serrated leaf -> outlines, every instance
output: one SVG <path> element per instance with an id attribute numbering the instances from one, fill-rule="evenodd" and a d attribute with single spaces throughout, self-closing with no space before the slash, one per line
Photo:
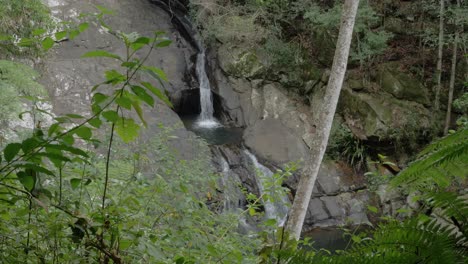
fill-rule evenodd
<path id="1" fill-rule="evenodd" d="M 117 112 L 112 110 L 107 110 L 109 111 L 104 111 L 102 114 L 103 117 L 107 120 L 111 122 L 115 122 L 119 120 L 120 117 L 119 116 Z"/>
<path id="2" fill-rule="evenodd" d="M 139 133 L 140 127 L 135 123 L 133 119 L 123 118 L 122 118 L 116 123 L 115 128 L 116 132 L 125 143 L 128 143 L 132 141 L 137 138 Z"/>
<path id="3" fill-rule="evenodd" d="M 249 215 L 252 216 L 256 215 L 256 212 L 254 208 L 252 207 L 250 207 L 248 211 L 249 211 Z"/>
<path id="4" fill-rule="evenodd" d="M 54 43 L 55 43 L 53 39 L 49 37 L 46 37 L 42 42 L 42 46 L 45 51 L 47 51 L 51 48 L 53 47 Z"/>
<path id="5" fill-rule="evenodd" d="M 83 58 L 100 57 L 104 57 L 113 58 L 115 59 L 122 60 L 121 57 L 115 54 L 102 50 L 94 50 L 96 51 L 91 51 L 86 53 L 81 56 Z"/>
<path id="6" fill-rule="evenodd" d="M 132 100 L 125 96 L 123 96 L 116 99 L 116 103 L 123 108 L 129 110 L 131 110 L 132 104 Z"/>
<path id="7" fill-rule="evenodd" d="M 81 182 L 81 179 L 77 178 L 74 178 L 70 180 L 70 184 L 73 190 L 74 189 L 75 189 L 79 187 Z"/>
<path id="8" fill-rule="evenodd" d="M 8 144 L 4 149 L 4 157 L 7 162 L 9 162 L 18 154 L 21 149 L 21 146 L 23 146 L 19 143 L 10 143 L 12 144 Z"/>
<path id="9" fill-rule="evenodd" d="M 139 98 L 150 106 L 153 107 L 154 107 L 154 98 L 150 95 L 147 93 L 145 89 L 139 86 L 135 86 L 135 85 L 131 87 L 131 89 L 138 97 Z"/>

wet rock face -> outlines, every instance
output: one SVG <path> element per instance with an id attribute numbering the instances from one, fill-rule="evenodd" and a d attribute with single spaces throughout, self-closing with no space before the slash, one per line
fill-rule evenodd
<path id="1" fill-rule="evenodd" d="M 51 51 L 44 61 L 35 66 L 40 70 L 42 77 L 41 82 L 48 90 L 53 106 L 53 112 L 59 115 L 66 113 L 89 114 L 90 108 L 91 90 L 92 86 L 103 81 L 105 70 L 118 69 L 120 64 L 117 60 L 97 58 L 81 59 L 81 55 L 89 51 L 102 49 L 125 57 L 125 47 L 123 43 L 98 25 L 91 25 L 89 29 L 73 40 L 63 42 Z M 171 22 L 169 15 L 158 7 L 145 0 L 101 0 L 85 1 L 63 0 L 48 0 L 52 15 L 59 20 L 79 22 L 78 15 L 85 12 L 93 13 L 97 10 L 92 5 L 101 5 L 113 10 L 115 14 L 105 18 L 106 22 L 115 30 L 119 30 L 128 33 L 137 32 L 141 35 L 152 36 L 155 31 L 165 31 L 167 37 L 174 42 L 168 47 L 155 50 L 149 57 L 146 64 L 160 68 L 164 71 L 170 81 L 163 86 L 171 94 L 176 94 L 180 91 L 190 88 L 185 80 L 186 73 L 191 66 L 190 56 L 196 52 L 185 40 Z M 144 138 L 149 138 L 162 129 L 157 125 L 161 123 L 168 127 L 173 127 L 175 135 L 179 137 L 173 144 L 180 158 L 189 158 L 198 151 L 196 146 L 192 145 L 190 138 L 193 134 L 185 130 L 178 116 L 168 106 L 158 101 L 155 109 L 145 109 L 145 118 L 150 127 L 143 130 Z M 152 78 L 140 77 L 151 82 L 157 87 L 164 88 Z M 145 55 L 146 50 L 141 50 L 136 54 L 141 58 Z"/>

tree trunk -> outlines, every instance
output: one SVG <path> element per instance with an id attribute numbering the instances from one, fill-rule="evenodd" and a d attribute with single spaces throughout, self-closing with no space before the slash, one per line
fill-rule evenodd
<path id="1" fill-rule="evenodd" d="M 356 15 L 359 3 L 359 0 L 345 0 L 342 16 L 340 29 L 337 42 L 334 59 L 328 84 L 324 96 L 320 113 L 315 113 L 315 137 L 309 159 L 306 163 L 303 174 L 300 180 L 293 204 L 290 212 L 288 222 L 286 228 L 292 238 L 299 239 L 312 192 L 327 145 L 330 132 L 340 93 L 345 75 Z"/>
<path id="2" fill-rule="evenodd" d="M 456 28 L 455 37 L 453 47 L 453 52 L 451 70 L 450 80 L 449 93 L 447 108 L 445 123 L 444 130 L 444 135 L 447 135 L 448 133 L 449 128 L 451 119 L 451 110 L 452 106 L 453 96 L 455 81 L 456 69 L 457 57 L 457 53 L 459 37 L 459 32 L 458 28 Z M 457 7 L 460 8 L 460 0 L 457 0 Z M 454 18 L 456 19 L 456 26 L 458 26 L 458 18 Z"/>
<path id="3" fill-rule="evenodd" d="M 439 30 L 438 49 L 438 53 L 437 66 L 436 75 L 437 85 L 435 91 L 435 98 L 434 107 L 436 111 L 438 111 L 440 106 L 439 105 L 440 97 L 441 85 L 442 63 L 443 52 L 444 32 L 444 16 L 445 4 L 445 0 L 440 0 L 439 25 Z"/>

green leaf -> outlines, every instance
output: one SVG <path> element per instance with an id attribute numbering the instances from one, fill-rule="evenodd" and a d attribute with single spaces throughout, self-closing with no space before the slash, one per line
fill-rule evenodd
<path id="1" fill-rule="evenodd" d="M 78 148 L 73 147 L 62 144 L 49 144 L 46 146 L 46 150 L 48 148 L 54 149 L 61 150 L 69 152 L 73 154 L 79 155 L 83 157 L 88 157 L 88 154 L 84 151 Z M 64 140 L 66 139 L 64 138 L 63 138 Z"/>
<path id="2" fill-rule="evenodd" d="M 133 107 L 135 110 L 140 119 L 144 125 L 146 128 L 147 126 L 147 124 L 145 120 L 144 119 L 142 108 L 141 109 L 140 102 L 137 100 L 133 100 L 132 103 Z"/>
<path id="3" fill-rule="evenodd" d="M 101 124 L 102 126 L 102 121 L 97 117 L 95 118 L 94 118 L 88 121 L 88 123 L 92 126 L 96 128 L 100 128 Z"/>
<path id="4" fill-rule="evenodd" d="M 132 100 L 125 96 L 121 96 L 123 97 L 120 97 L 116 99 L 116 103 L 123 108 L 128 109 L 126 110 L 130 110 L 132 106 Z"/>
<path id="5" fill-rule="evenodd" d="M 86 23 L 82 23 L 78 26 L 78 30 L 81 32 L 85 32 L 84 31 L 89 28 L 89 23 L 88 23 L 84 22 Z"/>
<path id="6" fill-rule="evenodd" d="M 109 84 L 115 85 L 117 84 L 125 81 L 126 79 L 126 77 L 117 71 L 115 70 L 105 71 L 106 82 L 104 83 Z"/>
<path id="7" fill-rule="evenodd" d="M 92 136 L 92 130 L 88 127 L 82 126 L 74 130 L 74 133 L 80 137 L 85 140 L 89 140 Z"/>
<path id="8" fill-rule="evenodd" d="M 42 42 L 42 46 L 45 51 L 47 51 L 51 48 L 53 47 L 54 43 L 55 43 L 53 39 L 49 37 L 46 37 Z"/>
<path id="9" fill-rule="evenodd" d="M 80 115 L 76 114 L 66 114 L 65 116 L 70 118 L 77 119 L 83 119 L 84 117 Z"/>
<path id="10" fill-rule="evenodd" d="M 65 38 L 66 38 L 67 34 L 68 34 L 67 31 L 59 31 L 61 32 L 57 32 L 56 31 L 55 36 L 56 41 L 59 41 Z"/>
<path id="11" fill-rule="evenodd" d="M 114 14 L 114 11 L 106 8 L 100 5 L 95 5 L 96 8 L 103 14 L 111 15 Z"/>
<path id="12" fill-rule="evenodd" d="M 119 116 L 117 112 L 112 110 L 107 110 L 109 111 L 104 111 L 102 114 L 102 116 L 106 119 L 111 122 L 115 122 L 119 120 L 120 117 Z"/>
<path id="13" fill-rule="evenodd" d="M 151 83 L 147 82 L 142 82 L 141 84 L 146 88 L 149 90 L 160 99 L 165 103 L 172 108 L 173 106 L 168 97 L 157 88 L 152 85 Z"/>
<path id="14" fill-rule="evenodd" d="M 45 29 L 40 28 L 38 29 L 33 30 L 32 35 L 35 36 L 39 36 L 47 32 Z"/>
<path id="15" fill-rule="evenodd" d="M 132 91 L 143 101 L 152 107 L 154 107 L 154 98 L 146 92 L 146 90 L 140 86 L 136 86 L 134 84 L 131 88 Z"/>
<path id="16" fill-rule="evenodd" d="M 138 135 L 140 127 L 135 123 L 133 119 L 123 118 L 116 123 L 115 128 L 115 129 L 117 133 L 125 143 L 128 143 L 132 141 L 138 137 Z"/>
<path id="17" fill-rule="evenodd" d="M 19 41 L 18 46 L 23 47 L 30 47 L 34 44 L 34 40 L 26 38 L 23 38 Z"/>
<path id="18" fill-rule="evenodd" d="M 80 185 L 81 181 L 82 180 L 78 178 L 74 178 L 70 180 L 70 184 L 73 190 L 74 188 L 74 190 L 77 189 Z"/>
<path id="19" fill-rule="evenodd" d="M 168 80 L 166 74 L 160 69 L 156 67 L 150 66 L 143 66 L 142 69 L 147 72 L 152 76 L 158 80 L 159 81 L 161 81 L 162 80 L 167 82 Z"/>
<path id="20" fill-rule="evenodd" d="M 250 207 L 248 211 L 249 211 L 249 215 L 251 216 L 255 216 L 256 214 L 256 210 L 252 207 Z"/>
<path id="21" fill-rule="evenodd" d="M 92 100 L 93 104 L 99 104 L 107 99 L 109 96 L 106 95 L 101 93 L 97 93 L 93 95 Z"/>
<path id="22" fill-rule="evenodd" d="M 79 30 L 73 30 L 69 32 L 69 39 L 72 40 L 81 33 L 80 32 Z"/>
<path id="23" fill-rule="evenodd" d="M 368 205 L 367 208 L 370 212 L 375 213 L 379 212 L 378 211 L 378 209 L 376 207 Z"/>
<path id="24" fill-rule="evenodd" d="M 102 50 L 94 50 L 96 51 L 92 51 L 88 52 L 81 56 L 83 58 L 100 57 L 107 57 L 116 59 L 121 60 L 122 60 L 121 57 L 115 54 Z"/>
<path id="25" fill-rule="evenodd" d="M 18 168 L 22 168 L 29 169 L 35 172 L 47 174 L 53 176 L 54 176 L 54 173 L 47 169 L 35 163 L 27 162 L 20 162 L 13 164 L 13 167 Z"/>
<path id="26" fill-rule="evenodd" d="M 6 161 L 9 162 L 18 154 L 22 146 L 20 143 L 10 143 L 12 144 L 8 144 L 4 149 L 4 156 Z"/>
<path id="27" fill-rule="evenodd" d="M 157 47 L 159 47 L 160 48 L 169 46 L 172 42 L 171 40 L 165 39 L 167 40 L 163 40 L 159 42 L 156 46 Z"/>
<path id="28" fill-rule="evenodd" d="M 132 69 L 138 64 L 135 62 L 124 62 L 120 65 L 123 67 L 130 68 L 128 69 Z"/>
<path id="29" fill-rule="evenodd" d="M 36 180 L 36 177 L 32 175 L 28 174 L 23 171 L 22 171 L 17 174 L 18 179 L 27 191 L 31 191 L 34 189 Z"/>
<path id="30" fill-rule="evenodd" d="M 23 153 L 27 153 L 29 152 L 38 146 L 40 143 L 37 138 L 33 137 L 25 139 L 22 143 L 21 146 Z"/>

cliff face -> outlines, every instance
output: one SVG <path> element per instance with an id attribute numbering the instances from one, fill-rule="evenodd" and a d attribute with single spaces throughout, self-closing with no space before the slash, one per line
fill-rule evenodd
<path id="1" fill-rule="evenodd" d="M 242 144 L 249 149 L 265 164 L 272 168 L 280 168 L 289 162 L 307 159 L 314 128 L 314 113 L 320 111 L 321 96 L 328 80 L 327 67 L 310 66 L 306 79 L 293 76 L 271 68 L 268 59 L 269 54 L 241 43 L 224 42 L 209 46 L 208 61 L 208 73 L 215 98 L 215 110 L 225 124 L 244 128 Z M 428 89 L 415 78 L 400 69 L 400 63 L 384 63 L 374 70 L 371 78 L 362 79 L 356 71 L 349 71 L 341 97 L 336 120 L 336 127 L 347 126 L 360 141 L 376 145 L 391 154 L 403 164 L 406 160 L 395 153 L 395 140 L 403 140 L 414 134 L 418 137 L 430 129 L 431 118 Z M 116 11 L 116 15 L 108 18 L 108 23 L 114 28 L 126 32 L 138 32 L 144 35 L 151 35 L 154 31 L 163 30 L 173 42 L 172 46 L 156 51 L 149 57 L 148 64 L 165 70 L 169 80 L 165 87 L 178 112 L 191 111 L 197 114 L 198 86 L 194 68 L 195 56 L 201 47 L 189 22 L 184 5 L 168 6 L 163 2 L 140 0 L 124 0 L 120 1 L 104 0 L 85 2 L 66 0 L 47 1 L 55 18 L 62 20 L 78 20 L 78 13 L 94 11 L 90 4 L 100 4 Z M 88 31 L 72 41 L 67 41 L 51 51 L 51 56 L 36 65 L 42 74 L 41 83 L 48 89 L 54 113 L 88 113 L 91 86 L 102 81 L 104 71 L 119 64 L 108 60 L 80 59 L 81 54 L 91 50 L 104 49 L 124 56 L 123 45 L 101 28 L 91 27 Z M 305 229 L 320 226 L 331 226 L 349 223 L 357 224 L 369 222 L 366 204 L 377 201 L 368 190 L 368 184 L 362 172 L 370 168 L 355 170 L 350 165 L 336 157 L 329 157 L 322 166 L 314 196 L 310 203 Z M 184 128 L 178 114 L 159 101 L 155 109 L 146 109 L 146 117 L 150 127 L 144 131 L 144 143 L 160 131 L 159 123 L 175 128 L 175 138 L 171 144 L 181 159 L 193 159 L 200 151 L 199 146 L 193 143 L 193 133 Z M 238 168 L 238 174 L 249 190 L 258 190 L 252 172 L 243 169 L 238 152 L 225 150 L 212 152 L 214 161 L 220 155 L 231 157 L 226 160 L 232 168 Z M 284 184 L 294 192 L 298 182 L 299 171 Z M 381 205 L 391 211 L 391 198 L 385 200 Z M 290 87 L 302 85 L 303 92 L 299 93 Z"/>

